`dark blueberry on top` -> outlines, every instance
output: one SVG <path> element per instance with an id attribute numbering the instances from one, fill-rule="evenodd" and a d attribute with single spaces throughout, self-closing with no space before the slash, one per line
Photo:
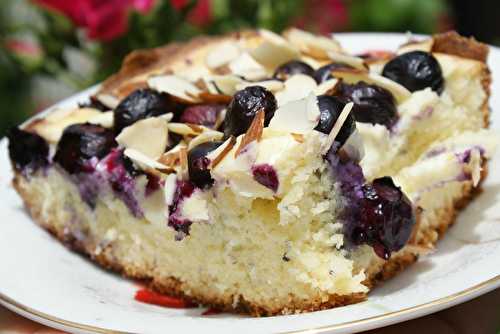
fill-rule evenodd
<path id="1" fill-rule="evenodd" d="M 265 114 L 265 120 L 264 125 L 267 126 L 272 118 L 277 107 L 277 102 L 273 94 L 266 89 L 260 86 L 251 86 L 237 92 L 233 97 L 228 107 L 224 122 L 224 134 L 227 139 L 231 135 L 236 136 L 245 133 L 250 126 L 255 116 L 259 110 L 264 110 Z"/>
<path id="2" fill-rule="evenodd" d="M 157 92 L 150 89 L 138 89 L 121 101 L 114 111 L 114 125 L 116 133 L 118 133 L 124 128 L 131 125 L 139 120 L 150 117 L 157 116 L 173 111 L 174 103 L 167 94 Z"/>
<path id="3" fill-rule="evenodd" d="M 338 85 L 337 94 L 346 101 L 352 102 L 354 103 L 353 110 L 354 117 L 357 122 L 386 125 L 384 126 L 389 127 L 397 120 L 397 110 L 395 100 L 391 92 L 379 86 L 367 84 L 368 83 L 362 81 L 355 84 L 344 84 Z"/>
<path id="4" fill-rule="evenodd" d="M 180 122 L 185 123 L 189 123 L 201 125 L 211 128 L 215 128 L 218 116 L 225 106 L 221 104 L 205 104 L 201 105 L 196 105 L 187 107 L 182 113 L 180 117 Z"/>
<path id="5" fill-rule="evenodd" d="M 14 167 L 17 171 L 26 173 L 26 175 L 30 174 L 48 165 L 48 161 L 49 147 L 46 141 L 41 137 L 39 135 L 22 130 L 17 127 L 10 129 L 7 135 L 9 142 L 8 149 L 9 147 L 9 155 Z"/>
<path id="6" fill-rule="evenodd" d="M 206 142 L 198 145 L 191 149 L 188 153 L 188 168 L 190 181 L 200 188 L 211 187 L 214 181 L 211 177 L 210 172 L 208 168 L 210 161 L 207 157 L 207 155 L 221 145 L 224 142 L 217 141 L 212 142 Z"/>
<path id="7" fill-rule="evenodd" d="M 412 92 L 424 89 L 428 87 L 440 94 L 444 88 L 444 79 L 442 74 L 442 70 L 439 63 L 433 55 L 427 52 L 421 51 L 412 51 L 414 52 L 405 53 L 394 58 L 385 65 L 383 70 L 382 75 L 402 85 Z"/>
<path id="8" fill-rule="evenodd" d="M 76 124 L 66 127 L 58 144 L 54 160 L 64 169 L 71 174 L 86 172 L 92 172 L 94 167 L 91 162 L 92 158 L 100 159 L 110 152 L 110 151 L 116 144 L 114 137 L 114 133 L 112 131 L 97 125 L 85 123 L 87 124 Z"/>
<path id="9" fill-rule="evenodd" d="M 351 237 L 355 244 L 360 244 L 365 243 L 373 247 L 378 256 L 384 259 L 388 259 L 392 253 L 401 249 L 409 240 L 416 221 L 412 205 L 407 196 L 394 183 L 391 177 L 383 177 L 374 180 L 371 184 L 366 184 L 362 186 L 363 197 L 360 204 L 360 208 L 359 225 L 354 228 Z"/>
<path id="10" fill-rule="evenodd" d="M 80 103 L 78 104 L 80 108 L 91 108 L 96 109 L 102 111 L 107 111 L 111 109 L 105 105 L 96 98 L 95 96 L 91 96 L 87 102 Z"/>
<path id="11" fill-rule="evenodd" d="M 334 70 L 346 68 L 352 68 L 351 66 L 346 64 L 340 63 L 335 63 L 335 62 L 323 66 L 317 69 L 314 74 L 313 76 L 317 83 L 319 84 L 330 79 L 334 78 L 331 72 Z"/>
<path id="12" fill-rule="evenodd" d="M 273 75 L 273 78 L 284 81 L 296 74 L 304 74 L 313 77 L 315 72 L 311 66 L 304 62 L 297 60 L 293 60 L 279 66 L 275 71 Z"/>
<path id="13" fill-rule="evenodd" d="M 319 122 L 315 129 L 316 130 L 326 134 L 329 134 L 336 122 L 346 104 L 342 100 L 337 97 L 325 95 L 320 95 L 318 98 L 318 105 L 320 112 L 320 117 Z M 351 113 L 347 118 L 342 127 L 335 140 L 340 143 L 340 146 L 344 144 L 348 138 L 354 131 L 356 127 L 354 118 Z"/>

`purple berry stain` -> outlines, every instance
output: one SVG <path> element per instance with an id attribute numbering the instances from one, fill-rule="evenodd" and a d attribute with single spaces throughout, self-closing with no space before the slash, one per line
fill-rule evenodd
<path id="1" fill-rule="evenodd" d="M 277 192 L 279 185 L 279 181 L 277 173 L 274 167 L 268 164 L 260 164 L 252 167 L 252 171 L 253 177 L 257 182 L 270 189 L 274 192 Z"/>
<path id="2" fill-rule="evenodd" d="M 172 228 L 179 233 L 176 237 L 177 240 L 181 240 L 185 235 L 189 235 L 189 230 L 192 223 L 189 219 L 185 219 L 181 216 L 180 207 L 181 203 L 186 199 L 190 197 L 194 192 L 196 188 L 192 182 L 188 181 L 177 181 L 173 201 L 169 208 L 169 213 L 168 226 Z"/>
<path id="3" fill-rule="evenodd" d="M 163 186 L 165 182 L 162 179 L 155 175 L 150 174 L 146 174 L 147 180 L 147 182 L 145 190 L 145 196 L 147 197 L 151 195 L 157 191 Z"/>

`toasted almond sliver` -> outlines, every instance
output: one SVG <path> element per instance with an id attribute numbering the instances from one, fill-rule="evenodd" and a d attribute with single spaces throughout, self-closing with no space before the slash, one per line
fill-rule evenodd
<path id="1" fill-rule="evenodd" d="M 364 81 L 369 84 L 374 84 L 386 89 L 391 92 L 398 103 L 401 103 L 411 96 L 411 92 L 409 91 L 403 86 L 389 79 L 377 74 L 366 71 L 360 70 L 338 69 L 333 71 L 332 70 L 332 75 L 337 78 L 340 78 L 349 83 L 356 83 L 360 81 Z"/>
<path id="2" fill-rule="evenodd" d="M 234 136 L 230 136 L 220 147 L 216 149 L 213 153 L 218 155 L 212 156 L 213 154 L 209 154 L 211 161 L 209 167 L 209 169 L 214 169 L 225 157 L 232 149 L 236 143 L 236 139 Z"/>
<path id="3" fill-rule="evenodd" d="M 317 125 L 319 121 L 319 117 L 320 113 L 316 95 L 311 91 L 308 96 L 302 99 L 289 102 L 281 106 L 276 110 L 274 115 L 269 124 L 269 128 L 280 131 L 286 131 L 284 132 L 306 134 L 313 130 Z"/>
<path id="4" fill-rule="evenodd" d="M 244 81 L 243 79 L 237 76 L 232 74 L 226 75 L 218 75 L 206 78 L 204 80 L 214 86 L 215 92 L 211 94 L 222 94 L 226 95 L 231 96 L 237 91 L 236 86 Z"/>
<path id="5" fill-rule="evenodd" d="M 291 28 L 284 32 L 284 37 L 300 49 L 300 51 L 315 58 L 320 59 L 328 59 L 328 51 L 334 51 L 338 52 L 342 50 L 341 49 L 340 45 L 332 36 L 331 38 L 323 36 L 315 35 L 311 33 L 295 28 Z"/>
<path id="6" fill-rule="evenodd" d="M 248 144 L 254 141 L 260 141 L 262 134 L 264 125 L 265 113 L 263 109 L 262 109 L 257 112 L 250 126 L 245 134 L 242 139 L 238 148 L 235 152 L 235 158 L 238 157 Z"/>
<path id="7" fill-rule="evenodd" d="M 179 157 L 181 170 L 180 173 L 181 179 L 185 180 L 189 178 L 188 170 L 188 166 L 187 149 L 184 147 L 179 150 Z"/>
<path id="8" fill-rule="evenodd" d="M 351 102 L 346 104 L 329 134 L 327 139 L 323 144 L 322 150 L 321 154 L 326 154 L 334 142 L 337 136 L 350 113 L 352 109 L 354 104 Z"/>
<path id="9" fill-rule="evenodd" d="M 157 161 L 162 164 L 168 167 L 173 167 L 179 164 L 180 162 L 180 158 L 179 151 L 175 152 L 164 153 Z"/>
<path id="10" fill-rule="evenodd" d="M 164 92 L 169 94 L 183 101 L 192 102 L 199 102 L 198 96 L 201 92 L 199 88 L 192 83 L 187 80 L 177 76 L 173 75 L 163 75 L 161 76 L 154 76 L 149 78 L 147 82 L 148 86 L 160 92 Z"/>
<path id="11" fill-rule="evenodd" d="M 214 94 L 206 92 L 200 92 L 199 97 L 202 102 L 209 103 L 218 103 L 227 104 L 231 101 L 232 97 L 230 95 L 220 94 Z"/>
<path id="12" fill-rule="evenodd" d="M 254 59 L 248 52 L 244 52 L 237 58 L 231 62 L 228 66 L 230 70 L 233 75 L 241 76 L 248 80 L 260 80 L 269 76 L 265 68 Z"/>
<path id="13" fill-rule="evenodd" d="M 297 74 L 292 76 L 284 82 L 284 88 L 276 93 L 276 97 L 279 107 L 283 106 L 289 102 L 299 100 L 307 97 L 310 93 L 315 91 L 317 87 L 317 84 L 315 80 L 309 76 L 302 74 Z"/>
<path id="14" fill-rule="evenodd" d="M 264 40 L 263 43 L 256 48 L 250 50 L 250 55 L 260 64 L 269 69 L 274 69 L 280 65 L 294 59 L 298 59 L 300 57 L 300 53 L 298 49 L 281 36 L 266 30 L 261 30 L 260 33 Z"/>
<path id="15" fill-rule="evenodd" d="M 350 55 L 335 51 L 329 51 L 327 52 L 328 56 L 332 61 L 349 65 L 357 69 L 361 69 L 364 70 L 368 69 L 368 66 L 367 66 L 362 58 Z"/>
<path id="16" fill-rule="evenodd" d="M 304 143 L 304 136 L 302 134 L 292 133 L 291 134 L 291 135 L 294 139 L 295 140 L 300 143 Z"/>

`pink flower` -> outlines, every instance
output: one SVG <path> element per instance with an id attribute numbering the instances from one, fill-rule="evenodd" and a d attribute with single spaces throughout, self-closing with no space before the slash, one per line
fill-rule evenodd
<path id="1" fill-rule="evenodd" d="M 9 39 L 5 41 L 5 45 L 6 49 L 19 56 L 35 58 L 41 56 L 42 51 L 39 46 L 31 42 L 23 40 L 17 39 Z"/>
<path id="2" fill-rule="evenodd" d="M 135 10 L 146 14 L 154 5 L 154 0 L 70 0 L 32 0 L 44 7 L 61 13 L 65 15 L 77 26 L 85 29 L 88 37 L 95 40 L 108 41 L 123 35 L 126 31 L 128 26 L 128 15 L 130 10 Z"/>

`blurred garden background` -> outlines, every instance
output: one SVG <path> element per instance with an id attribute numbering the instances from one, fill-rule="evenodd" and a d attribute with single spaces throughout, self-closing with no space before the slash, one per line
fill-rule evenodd
<path id="1" fill-rule="evenodd" d="M 500 44 L 500 26 L 495 15 L 500 10 L 500 0 L 261 0 L 10 0 L 1 0 L 0 21 L 0 138 L 6 129 L 58 100 L 100 81 L 118 69 L 124 56 L 133 49 L 154 47 L 176 40 L 184 40 L 199 34 L 217 34 L 244 28 L 259 27 L 279 31 L 291 25 L 322 33 L 349 31 L 387 31 L 423 33 L 427 34 L 454 29 L 465 35 L 474 35 L 477 39 L 494 44 Z"/>

